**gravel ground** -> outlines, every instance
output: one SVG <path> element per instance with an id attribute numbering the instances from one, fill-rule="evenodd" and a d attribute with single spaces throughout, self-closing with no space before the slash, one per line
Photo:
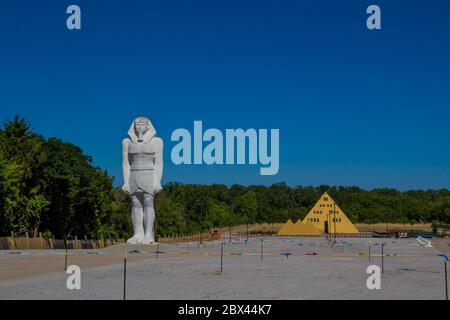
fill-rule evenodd
<path id="1" fill-rule="evenodd" d="M 54 271 L 64 267 L 62 251 L 21 251 L 20 255 L 6 251 L 0 252 L 0 280 L 0 299 L 36 299 L 49 300 L 122 299 L 123 289 L 123 266 L 122 257 L 124 251 L 139 250 L 136 254 L 128 253 L 127 276 L 127 299 L 165 299 L 169 300 L 234 299 L 240 300 L 285 299 L 441 299 L 445 297 L 443 260 L 436 256 L 440 251 L 449 254 L 448 240 L 433 240 L 434 248 L 420 247 L 414 239 L 371 239 L 372 260 L 368 258 L 369 239 L 346 239 L 344 253 L 338 253 L 323 238 L 293 239 L 267 238 L 264 242 L 264 257 L 262 262 L 260 254 L 261 243 L 259 239 L 253 239 L 247 244 L 238 240 L 224 246 L 223 274 L 220 274 L 220 248 L 217 242 L 200 249 L 198 243 L 174 245 L 162 244 L 157 260 L 154 247 L 117 246 L 101 250 L 73 251 L 69 257 L 69 264 L 78 263 L 82 270 L 81 290 L 68 290 L 66 286 L 67 275 L 62 271 Z M 385 273 L 382 279 L 382 290 L 367 290 L 366 283 L 368 276 L 365 271 L 369 265 L 381 265 L 381 243 L 386 243 Z M 20 271 L 31 264 L 35 266 L 24 274 Z M 288 259 L 283 255 L 284 251 L 292 254 Z"/>

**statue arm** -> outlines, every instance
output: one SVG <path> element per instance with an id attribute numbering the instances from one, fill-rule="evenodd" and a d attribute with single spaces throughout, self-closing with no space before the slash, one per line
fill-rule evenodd
<path id="1" fill-rule="evenodd" d="M 128 156 L 129 141 L 128 139 L 124 139 L 122 143 L 122 167 L 123 173 L 124 185 L 122 189 L 126 192 L 129 192 L 129 184 L 130 170 L 130 166 Z"/>
<path id="2" fill-rule="evenodd" d="M 157 150 L 155 156 L 155 193 L 160 192 L 162 189 L 161 183 L 162 179 L 163 171 L 163 143 L 162 139 L 158 138 L 156 138 L 156 144 Z"/>

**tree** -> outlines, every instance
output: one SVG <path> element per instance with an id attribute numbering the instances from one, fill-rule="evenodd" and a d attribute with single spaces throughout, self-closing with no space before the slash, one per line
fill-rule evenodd
<path id="1" fill-rule="evenodd" d="M 186 223 L 183 206 L 173 201 L 173 200 L 162 194 L 157 196 L 156 200 L 157 222 L 157 230 L 158 234 L 171 235 L 185 233 L 186 227 Z"/>
<path id="2" fill-rule="evenodd" d="M 92 166 L 92 159 L 84 154 L 80 148 L 72 144 L 63 142 L 58 139 L 50 138 L 44 146 L 48 159 L 45 164 L 44 175 L 48 197 L 51 203 L 50 212 L 43 224 L 47 228 L 53 231 L 56 236 L 62 237 L 72 228 L 73 234 L 84 235 L 91 237 L 103 236 L 109 233 L 108 229 L 110 208 L 113 197 L 112 179 L 104 171 L 99 168 Z"/>
<path id="3" fill-rule="evenodd" d="M 243 195 L 237 197 L 236 202 L 235 214 L 237 214 L 240 219 L 241 223 L 248 224 L 256 222 L 257 206 L 257 197 L 255 191 L 249 191 Z"/>
<path id="4" fill-rule="evenodd" d="M 21 192 L 23 172 L 21 166 L 13 163 L 7 163 L 1 151 L 0 153 L 0 223 L 1 233 L 4 235 L 8 235 L 12 232 L 20 233 L 25 231 L 23 212 L 24 207 Z"/>

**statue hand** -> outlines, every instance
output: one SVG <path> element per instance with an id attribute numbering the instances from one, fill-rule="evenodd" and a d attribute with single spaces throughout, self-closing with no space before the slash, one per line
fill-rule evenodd
<path id="1" fill-rule="evenodd" d="M 123 185 L 122 190 L 126 193 L 130 193 L 130 186 L 128 184 L 124 184 L 126 185 Z"/>
<path id="2" fill-rule="evenodd" d="M 155 194 L 160 192 L 160 190 L 161 192 L 163 188 L 162 187 L 160 184 L 156 184 L 158 185 L 155 185 L 153 189 Z"/>

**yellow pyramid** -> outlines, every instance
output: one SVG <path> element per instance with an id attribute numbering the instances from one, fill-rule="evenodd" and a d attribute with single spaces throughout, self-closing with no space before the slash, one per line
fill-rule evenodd
<path id="1" fill-rule="evenodd" d="M 284 225 L 283 226 L 278 234 L 278 235 L 287 236 L 317 236 L 322 234 L 322 232 L 318 229 L 311 223 L 307 222 L 303 222 L 299 220 L 294 224 L 291 220 L 287 220 L 289 221 Z"/>
<path id="2" fill-rule="evenodd" d="M 324 193 L 305 218 L 303 222 L 309 222 L 315 226 L 319 230 L 323 233 L 334 234 L 358 234 L 359 232 L 357 228 L 353 224 L 332 198 L 327 194 L 329 193 Z"/>
<path id="3" fill-rule="evenodd" d="M 281 235 L 292 235 L 295 231 L 295 224 L 289 219 L 286 224 L 285 223 L 281 229 L 278 234 Z"/>
<path id="4" fill-rule="evenodd" d="M 302 230 L 303 228 L 301 236 L 302 235 L 313 236 L 317 236 L 322 234 L 323 233 L 310 222 L 306 221 L 303 221 L 302 224 L 303 225 Z"/>
<path id="5" fill-rule="evenodd" d="M 290 218 L 287 223 L 282 227 L 278 234 L 282 236 L 314 236 L 321 235 L 325 233 L 332 234 L 358 234 L 359 231 L 353 224 L 330 196 L 325 192 L 308 214 L 303 221 L 299 220 L 295 225 Z"/>

